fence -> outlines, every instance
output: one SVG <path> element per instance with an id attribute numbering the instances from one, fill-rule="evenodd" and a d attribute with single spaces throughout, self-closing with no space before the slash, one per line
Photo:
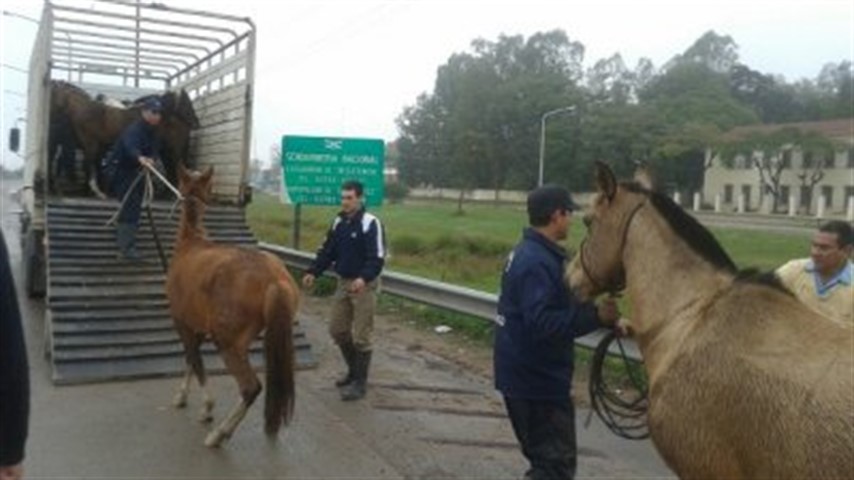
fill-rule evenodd
<path id="1" fill-rule="evenodd" d="M 497 295 L 446 283 L 386 270 L 381 277 L 383 293 L 395 296 L 427 305 L 473 316 L 483 320 L 495 321 L 497 306 Z M 288 266 L 301 270 L 307 270 L 315 256 L 305 252 L 267 243 L 260 243 L 259 248 L 279 256 Z M 596 347 L 608 330 L 602 329 L 586 336 L 576 339 L 576 345 L 592 349 Z M 623 342 L 628 358 L 641 362 L 641 356 L 636 344 L 630 339 Z M 616 344 L 611 344 L 610 353 L 616 355 L 620 353 Z"/>

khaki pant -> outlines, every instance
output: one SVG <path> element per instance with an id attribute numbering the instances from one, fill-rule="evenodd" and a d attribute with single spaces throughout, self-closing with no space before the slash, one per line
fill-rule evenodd
<path id="1" fill-rule="evenodd" d="M 373 330 L 374 316 L 376 305 L 376 299 L 379 283 L 378 279 L 366 284 L 365 288 L 358 294 L 348 292 L 353 280 L 339 279 L 333 299 L 333 304 L 329 332 L 334 341 L 338 344 L 353 342 L 357 350 L 364 352 L 371 351 L 371 338 Z"/>

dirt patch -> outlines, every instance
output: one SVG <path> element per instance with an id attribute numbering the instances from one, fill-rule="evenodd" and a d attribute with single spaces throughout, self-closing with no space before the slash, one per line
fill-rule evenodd
<path id="1" fill-rule="evenodd" d="M 491 382 L 493 378 L 493 353 L 492 348 L 466 338 L 452 331 L 447 333 L 440 334 L 433 331 L 417 327 L 414 320 L 406 318 L 405 314 L 383 313 L 375 316 L 375 338 L 382 339 L 402 346 L 411 353 L 428 352 L 470 373 L 482 378 L 485 382 Z M 585 407 L 589 405 L 587 380 L 588 376 L 588 365 L 576 365 L 573 382 L 573 396 L 576 405 Z M 307 297 L 306 296 L 300 309 L 311 317 L 324 318 L 328 315 L 328 305 L 323 297 Z"/>

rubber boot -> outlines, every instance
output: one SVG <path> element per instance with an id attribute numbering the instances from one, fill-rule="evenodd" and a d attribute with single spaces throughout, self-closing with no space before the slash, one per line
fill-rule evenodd
<path id="1" fill-rule="evenodd" d="M 355 369 L 354 374 L 355 377 L 352 383 L 351 383 L 342 390 L 341 397 L 342 401 L 354 401 L 364 398 L 366 394 L 367 379 L 371 360 L 372 352 L 361 352 L 357 351 L 354 365 Z"/>
<path id="2" fill-rule="evenodd" d="M 344 387 L 352 383 L 355 377 L 354 372 L 355 359 L 357 354 L 357 351 L 352 341 L 348 341 L 338 344 L 343 358 L 347 366 L 347 374 L 335 382 L 336 387 Z"/>
<path id="3" fill-rule="evenodd" d="M 136 262 L 141 260 L 141 256 L 136 248 L 136 234 L 137 226 L 129 223 L 117 223 L 116 228 L 117 244 L 119 251 L 119 258 L 123 260 L 133 261 Z"/>

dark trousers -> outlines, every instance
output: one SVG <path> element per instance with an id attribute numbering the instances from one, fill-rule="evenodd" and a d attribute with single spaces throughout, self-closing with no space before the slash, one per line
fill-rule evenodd
<path id="1" fill-rule="evenodd" d="M 525 478 L 534 480 L 547 479 L 572 479 L 575 475 L 577 462 L 574 407 L 570 399 L 562 400 L 536 400 L 504 397 L 507 410 L 515 434 L 522 448 L 522 452 L 530 464 L 530 469 L 525 473 Z"/>
<path id="2" fill-rule="evenodd" d="M 144 179 L 140 179 L 133 188 L 118 217 L 118 223 L 126 223 L 134 225 L 138 225 L 141 214 L 141 206 L 144 193 Z M 137 176 L 138 172 L 118 172 L 114 181 L 114 189 L 117 199 L 121 201 L 131 187 Z"/>

